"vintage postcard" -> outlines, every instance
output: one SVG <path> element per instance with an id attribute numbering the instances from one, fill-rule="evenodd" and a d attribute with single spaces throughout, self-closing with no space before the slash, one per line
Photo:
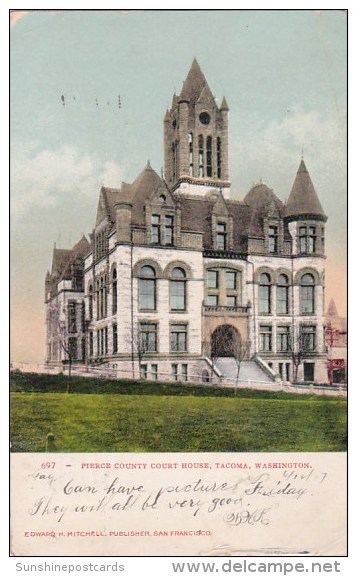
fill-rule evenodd
<path id="1" fill-rule="evenodd" d="M 347 552 L 347 494 L 346 153 L 347 15 L 345 10 L 23 10 L 11 12 L 11 227 L 12 231 L 11 334 L 11 555 L 17 556 L 345 556 Z"/>

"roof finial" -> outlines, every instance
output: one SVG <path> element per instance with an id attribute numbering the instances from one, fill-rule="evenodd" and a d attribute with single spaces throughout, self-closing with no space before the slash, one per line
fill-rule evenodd
<path id="1" fill-rule="evenodd" d="M 302 147 L 301 152 L 301 160 L 304 160 L 304 150 Z"/>
<path id="2" fill-rule="evenodd" d="M 146 165 L 146 169 L 151 169 L 151 166 L 149 158 Z"/>

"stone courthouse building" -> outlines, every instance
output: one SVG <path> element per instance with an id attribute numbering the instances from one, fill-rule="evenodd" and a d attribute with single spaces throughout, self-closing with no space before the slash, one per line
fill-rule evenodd
<path id="1" fill-rule="evenodd" d="M 164 118 L 164 172 L 161 178 L 148 163 L 134 181 L 114 188 L 103 187 L 100 191 L 95 225 L 88 241 L 83 237 L 70 251 L 54 248 L 52 266 L 46 277 L 47 330 L 47 363 L 58 364 L 67 362 L 116 370 L 118 376 L 160 379 L 213 381 L 236 378 L 237 364 L 241 365 L 240 380 L 271 381 L 282 379 L 327 382 L 326 353 L 324 338 L 325 215 L 303 159 L 299 166 L 285 206 L 267 185 L 259 183 L 250 190 L 242 201 L 232 200 L 229 173 L 229 111 L 226 99 L 218 106 L 198 63 L 194 60 L 180 94 L 175 96 Z"/>

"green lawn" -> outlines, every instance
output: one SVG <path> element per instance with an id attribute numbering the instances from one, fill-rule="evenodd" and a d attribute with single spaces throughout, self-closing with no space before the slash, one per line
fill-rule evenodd
<path id="1" fill-rule="evenodd" d="M 284 394 L 260 395 L 255 391 L 239 391 L 238 398 L 208 395 L 177 395 L 136 393 L 133 384 L 132 393 L 99 393 L 17 392 L 11 392 L 11 428 L 12 450 L 19 452 L 41 452 L 45 450 L 46 437 L 49 432 L 54 433 L 56 449 L 60 452 L 160 452 L 311 451 L 346 451 L 346 425 L 347 413 L 346 400 L 328 397 L 306 396 Z"/>

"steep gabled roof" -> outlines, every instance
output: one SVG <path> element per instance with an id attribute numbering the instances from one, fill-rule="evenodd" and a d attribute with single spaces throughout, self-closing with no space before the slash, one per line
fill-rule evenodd
<path id="1" fill-rule="evenodd" d="M 285 210 L 285 216 L 291 220 L 299 216 L 314 217 L 325 221 L 327 218 L 318 197 L 303 159 L 301 159 L 300 165 L 295 178 L 288 200 Z"/>
<path id="2" fill-rule="evenodd" d="M 60 274 L 63 270 L 70 258 L 72 250 L 70 249 L 58 249 L 55 244 L 53 251 L 51 272 L 51 275 L 56 274 Z"/>
<path id="3" fill-rule="evenodd" d="M 115 220 L 114 213 L 114 206 L 117 200 L 120 195 L 120 189 L 104 187 L 102 187 L 100 193 L 98 202 L 96 222 L 97 227 L 103 220 L 107 220 L 109 217 L 109 220 L 113 221 Z"/>
<path id="4" fill-rule="evenodd" d="M 90 244 L 86 237 L 83 235 L 81 239 L 74 245 L 72 249 L 59 249 L 54 246 L 52 260 L 51 274 L 47 273 L 46 278 L 47 281 L 56 280 L 67 279 L 71 277 L 71 265 L 78 259 L 85 257 L 90 252 Z"/>
<path id="5" fill-rule="evenodd" d="M 147 165 L 134 181 L 130 187 L 131 194 L 132 198 L 131 202 L 133 207 L 132 212 L 132 222 L 135 224 L 141 225 L 145 223 L 145 218 L 144 211 L 145 203 L 160 186 L 164 186 L 168 191 L 166 184 L 163 180 L 153 169 L 148 161 Z"/>

